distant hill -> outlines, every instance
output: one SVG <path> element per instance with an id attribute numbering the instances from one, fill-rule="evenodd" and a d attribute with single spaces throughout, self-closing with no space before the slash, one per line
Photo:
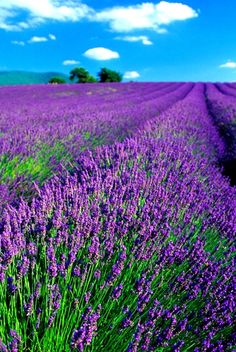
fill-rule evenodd
<path id="1" fill-rule="evenodd" d="M 41 73 L 37 72 L 17 71 L 0 71 L 0 85 L 11 85 L 32 84 L 43 84 L 48 83 L 49 80 L 53 77 L 60 77 L 66 80 L 66 82 L 70 82 L 68 78 L 65 74 L 56 72 L 49 72 Z"/>

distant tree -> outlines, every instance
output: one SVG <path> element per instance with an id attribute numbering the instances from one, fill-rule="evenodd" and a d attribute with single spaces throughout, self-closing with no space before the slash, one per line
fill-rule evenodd
<path id="1" fill-rule="evenodd" d="M 70 80 L 73 81 L 76 79 L 77 81 L 77 83 L 91 83 L 96 82 L 96 79 L 91 75 L 90 75 L 88 71 L 82 67 L 78 67 L 73 69 L 70 71 Z"/>
<path id="2" fill-rule="evenodd" d="M 99 81 L 102 82 L 121 82 L 122 80 L 122 74 L 121 74 L 118 72 L 105 68 L 101 68 L 100 72 L 98 73 Z"/>
<path id="3" fill-rule="evenodd" d="M 64 84 L 66 83 L 65 79 L 64 79 L 60 77 L 52 77 L 49 81 L 48 83 L 53 84 Z"/>
<path id="4" fill-rule="evenodd" d="M 90 83 L 96 83 L 97 81 L 97 80 L 94 76 L 90 75 L 89 76 L 87 82 Z"/>

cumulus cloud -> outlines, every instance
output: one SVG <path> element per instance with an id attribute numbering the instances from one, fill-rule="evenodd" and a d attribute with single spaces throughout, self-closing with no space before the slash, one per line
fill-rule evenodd
<path id="1" fill-rule="evenodd" d="M 87 50 L 84 54 L 85 57 L 96 60 L 102 61 L 107 60 L 116 59 L 120 57 L 118 52 L 102 47 L 95 47 L 97 48 L 92 48 Z"/>
<path id="2" fill-rule="evenodd" d="M 12 44 L 20 46 L 25 46 L 25 42 L 23 41 L 19 41 L 15 40 L 11 42 Z"/>
<path id="3" fill-rule="evenodd" d="M 0 5 L 0 28 L 4 29 L 8 31 L 15 31 L 25 29 L 33 26 L 37 24 L 45 22 L 46 20 L 69 21 L 74 22 L 89 16 L 90 12 L 95 12 L 90 7 L 76 0 L 57 0 L 42 0 L 38 1 L 28 0 L 1 0 Z M 13 19 L 17 18 L 19 11 L 26 11 L 26 18 L 24 22 L 19 22 Z"/>
<path id="4" fill-rule="evenodd" d="M 49 34 L 47 37 L 43 36 L 33 36 L 30 40 L 29 38 L 28 43 L 33 44 L 31 43 L 35 43 L 46 42 L 50 40 L 54 41 L 56 40 L 56 36 L 53 34 Z"/>
<path id="5" fill-rule="evenodd" d="M 48 40 L 48 38 L 46 37 L 33 36 L 29 41 L 28 39 L 28 43 L 32 43 L 47 42 Z"/>
<path id="6" fill-rule="evenodd" d="M 119 32 L 128 32 L 143 29 L 149 29 L 154 30 L 159 33 L 166 33 L 166 26 L 175 21 L 179 21 L 186 20 L 191 18 L 198 17 L 198 12 L 189 6 L 180 2 L 175 2 L 162 1 L 156 4 L 152 2 L 144 2 L 139 4 L 128 6 L 116 6 L 98 11 L 95 10 L 82 2 L 78 0 L 42 0 L 38 1 L 28 0 L 1 0 L 0 5 L 0 28 L 9 31 L 14 31 L 26 29 L 43 23 L 48 20 L 75 22 L 85 19 L 91 21 L 107 23 L 112 31 Z M 18 21 L 19 14 L 25 16 L 24 21 Z"/>
<path id="7" fill-rule="evenodd" d="M 225 63 L 221 65 L 220 64 L 220 68 L 227 68 L 231 69 L 236 68 L 236 62 L 230 60 Z"/>
<path id="8" fill-rule="evenodd" d="M 66 60 L 64 60 L 62 64 L 65 66 L 74 65 L 81 63 L 80 62 L 76 60 L 70 59 Z"/>
<path id="9" fill-rule="evenodd" d="M 151 40 L 148 40 L 150 39 L 146 36 L 143 35 L 139 36 L 131 36 L 117 37 L 114 39 L 121 40 L 129 42 L 142 42 L 143 45 L 151 45 L 153 44 Z"/>
<path id="10" fill-rule="evenodd" d="M 162 25 L 168 25 L 173 22 L 176 21 L 186 20 L 191 18 L 198 17 L 198 13 L 194 9 L 189 6 L 182 3 L 170 3 L 166 1 L 161 1 L 160 3 L 156 4 L 149 2 L 144 3 L 125 7 L 123 6 L 118 6 L 98 12 L 93 19 L 99 22 L 107 22 L 112 30 L 116 32 L 129 32 L 135 30 L 146 29 L 150 29 L 163 32 Z"/>
<path id="11" fill-rule="evenodd" d="M 140 75 L 137 71 L 136 71 L 126 71 L 124 74 L 124 78 L 127 79 L 135 79 L 141 76 Z"/>

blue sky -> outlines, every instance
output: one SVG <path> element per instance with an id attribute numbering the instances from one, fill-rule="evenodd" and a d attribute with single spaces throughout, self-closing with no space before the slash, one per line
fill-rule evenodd
<path id="1" fill-rule="evenodd" d="M 82 66 L 89 70 L 95 76 L 101 67 L 107 67 L 118 71 L 124 74 L 125 80 L 152 81 L 236 81 L 236 43 L 235 39 L 236 29 L 235 19 L 236 7 L 236 0 L 201 0 L 143 2 L 138 0 L 83 0 L 42 0 L 38 1 L 28 0 L 0 0 L 0 70 L 54 71 L 68 73 L 74 66 Z"/>

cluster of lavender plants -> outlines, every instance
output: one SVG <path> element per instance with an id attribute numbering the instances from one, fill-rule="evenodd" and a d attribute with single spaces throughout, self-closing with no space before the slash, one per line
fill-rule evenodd
<path id="1" fill-rule="evenodd" d="M 224 157 L 227 148 L 208 110 L 204 95 L 212 89 L 211 84 L 162 84 L 97 85 L 78 87 L 72 95 L 70 87 L 34 87 L 39 106 L 39 114 L 35 122 L 35 135 L 32 130 L 27 141 L 24 126 L 30 121 L 30 114 L 23 115 L 15 136 L 24 136 L 25 156 L 30 156 L 35 139 L 43 137 L 43 124 L 45 124 L 45 134 L 49 136 L 48 125 L 55 126 L 55 138 L 65 142 L 72 166 L 69 171 L 58 172 L 40 187 L 35 184 L 38 194 L 29 201 L 20 198 L 17 208 L 8 203 L 4 208 L 0 231 L 1 248 L 0 267 L 0 351 L 37 351 L 60 352 L 81 351 L 137 352 L 141 351 L 170 352 L 221 352 L 234 351 L 236 347 L 235 300 L 235 276 L 236 190 L 221 173 L 217 160 Z M 102 126 L 100 133 L 105 135 L 104 144 L 93 149 L 90 144 L 82 153 L 74 148 L 74 139 L 67 138 L 71 131 L 82 133 L 95 131 L 101 122 Z M 66 111 L 61 128 L 53 112 L 58 103 Z M 1 120 L 6 124 L 5 133 L 15 133 L 12 122 L 5 121 L 7 114 L 6 110 Z M 44 101 L 49 105 L 49 115 L 43 115 Z M 86 115 L 93 121 L 94 131 L 86 123 Z M 32 88 L 25 87 L 25 97 L 29 98 Z M 83 104 L 81 114 L 74 105 Z M 15 112 L 24 106 L 16 102 Z M 116 125 L 124 132 L 122 140 Z M 18 88 L 10 88 L 17 93 Z"/>
<path id="2" fill-rule="evenodd" d="M 222 135 L 225 140 L 228 147 L 224 157 L 230 159 L 236 158 L 236 90 L 229 85 L 223 84 L 212 85 L 214 84 L 208 84 L 206 91 L 208 102 L 209 108 L 215 122 L 221 132 Z"/>
<path id="3" fill-rule="evenodd" d="M 99 85 L 79 85 L 72 88 L 68 85 L 63 87 L 47 86 L 30 86 L 22 88 L 23 92 L 19 93 L 19 87 L 0 87 L 0 103 L 1 107 L 0 118 L 0 179 L 3 184 L 0 188 L 0 212 L 7 202 L 15 203 L 18 198 L 22 195 L 31 197 L 34 190 L 33 181 L 40 185 L 54 173 L 60 172 L 62 167 L 71 168 L 74 162 L 84 150 L 107 144 L 111 144 L 116 140 L 122 141 L 139 129 L 149 120 L 183 97 L 190 91 L 192 84 L 178 83 L 174 84 L 166 83 L 152 84 L 148 83 L 140 84 L 133 83 L 121 86 L 117 84 Z"/>

